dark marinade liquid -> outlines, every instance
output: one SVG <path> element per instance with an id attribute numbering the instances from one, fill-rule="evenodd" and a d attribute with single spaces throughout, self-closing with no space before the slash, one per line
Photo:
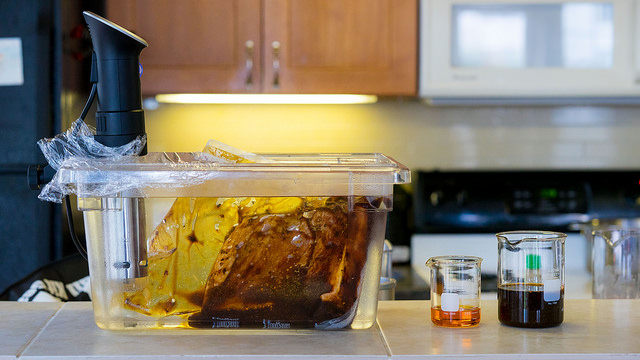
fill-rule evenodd
<path id="1" fill-rule="evenodd" d="M 564 289 L 561 288 L 560 299 L 552 302 L 548 302 L 544 300 L 544 295 L 541 284 L 511 284 L 498 287 L 498 313 L 499 321 L 506 325 L 519 327 L 536 328 L 552 327 L 559 325 L 563 322 L 563 309 Z"/>

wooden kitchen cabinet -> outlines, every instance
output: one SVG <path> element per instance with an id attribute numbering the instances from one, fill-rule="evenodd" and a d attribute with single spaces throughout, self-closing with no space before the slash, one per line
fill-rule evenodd
<path id="1" fill-rule="evenodd" d="M 191 92 L 251 92 L 260 91 L 260 67 L 256 57 L 260 54 L 260 0 L 108 0 L 106 4 L 106 15 L 108 19 L 143 37 L 150 45 L 142 51 L 140 61 L 143 68 L 142 81 L 142 92 L 147 95 L 162 93 Z M 248 41 L 253 41 L 254 47 L 252 53 L 245 48 Z"/>
<path id="2" fill-rule="evenodd" d="M 142 52 L 141 61 L 143 67 L 142 88 L 144 95 L 185 92 L 198 93 L 366 93 L 384 95 L 416 95 L 417 84 L 417 0 L 412 0 L 163 0 L 107 0 L 107 18 L 136 33 L 149 42 L 149 47 Z"/>

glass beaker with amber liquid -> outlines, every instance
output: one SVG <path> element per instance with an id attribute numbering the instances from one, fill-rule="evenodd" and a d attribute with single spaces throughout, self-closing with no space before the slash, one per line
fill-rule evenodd
<path id="1" fill-rule="evenodd" d="M 471 256 L 437 256 L 429 259 L 426 264 L 430 271 L 431 319 L 435 325 L 447 327 L 469 327 L 478 325 L 480 321 L 480 307 L 481 267 L 482 258 Z"/>
<path id="2" fill-rule="evenodd" d="M 501 323 L 506 325 L 519 327 L 538 328 L 550 327 L 559 325 L 563 322 L 564 306 L 564 242 L 567 234 L 547 231 L 510 231 L 496 234 L 498 241 L 498 316 Z"/>

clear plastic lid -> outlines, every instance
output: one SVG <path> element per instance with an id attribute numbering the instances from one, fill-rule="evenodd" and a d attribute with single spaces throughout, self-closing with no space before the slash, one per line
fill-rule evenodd
<path id="1" fill-rule="evenodd" d="M 257 162 L 243 163 L 226 163 L 207 153 L 168 153 L 162 152 L 139 156 L 127 156 L 115 158 L 97 159 L 80 158 L 67 160 L 60 166 L 55 181 L 64 192 L 73 193 L 81 197 L 199 197 L 278 196 L 382 196 L 393 194 L 393 184 L 410 183 L 410 172 L 408 168 L 389 157 L 378 153 L 347 154 L 260 154 Z"/>

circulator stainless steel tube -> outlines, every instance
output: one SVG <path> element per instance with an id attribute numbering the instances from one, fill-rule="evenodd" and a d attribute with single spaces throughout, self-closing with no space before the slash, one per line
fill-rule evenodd
<path id="1" fill-rule="evenodd" d="M 112 266 L 123 270 L 124 279 L 131 279 L 145 277 L 147 276 L 147 250 L 146 239 L 144 199 L 140 198 L 123 198 L 122 209 L 123 239 L 121 249 L 117 250 L 120 254 L 116 258 L 117 261 Z"/>

